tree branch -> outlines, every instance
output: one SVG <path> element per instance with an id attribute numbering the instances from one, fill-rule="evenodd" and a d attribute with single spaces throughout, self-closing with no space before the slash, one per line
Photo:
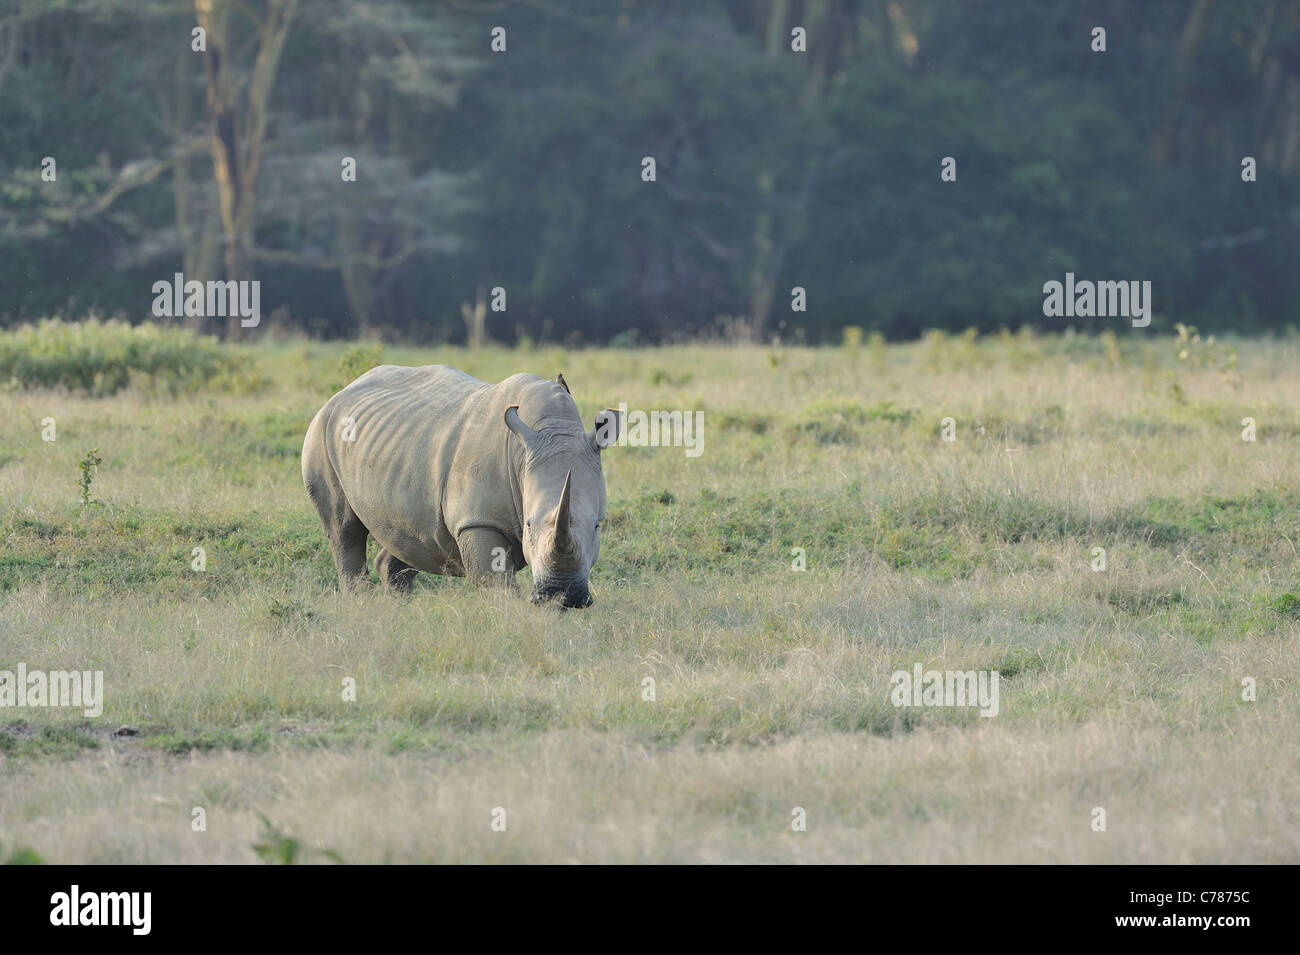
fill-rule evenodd
<path id="1" fill-rule="evenodd" d="M 40 239 L 49 236 L 54 227 L 71 225 L 98 217 L 107 210 L 123 195 L 151 182 L 183 160 L 205 151 L 208 141 L 206 135 L 178 145 L 167 159 L 135 160 L 124 165 L 118 174 L 117 180 L 91 201 L 80 206 L 55 207 L 44 211 L 42 220 L 26 226 L 10 226 L 4 234 L 15 237 Z"/>

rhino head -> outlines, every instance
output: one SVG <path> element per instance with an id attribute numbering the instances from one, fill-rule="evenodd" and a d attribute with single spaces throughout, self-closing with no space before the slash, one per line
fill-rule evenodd
<path id="1" fill-rule="evenodd" d="M 557 598 L 564 608 L 586 607 L 593 603 L 588 584 L 588 576 L 599 554 L 599 527 L 605 516 L 606 491 L 599 452 L 618 438 L 619 414 L 609 410 L 597 414 L 593 430 L 584 433 L 580 421 L 566 422 L 533 430 L 521 420 L 516 404 L 505 410 L 505 424 L 522 442 L 527 452 L 519 481 L 523 522 L 522 549 L 534 579 L 532 599 L 536 604 Z"/>

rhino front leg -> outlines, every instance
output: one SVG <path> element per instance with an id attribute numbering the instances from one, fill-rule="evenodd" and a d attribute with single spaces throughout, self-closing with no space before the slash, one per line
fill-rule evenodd
<path id="1" fill-rule="evenodd" d="M 458 536 L 457 541 L 465 574 L 470 581 L 482 585 L 488 584 L 505 585 L 517 590 L 515 575 L 522 565 L 522 551 L 503 534 L 489 528 L 478 527 L 466 529 Z"/>
<path id="2" fill-rule="evenodd" d="M 417 570 L 413 567 L 398 558 L 385 548 L 381 547 L 375 558 L 374 564 L 375 570 L 384 588 L 399 593 L 411 593 Z"/>

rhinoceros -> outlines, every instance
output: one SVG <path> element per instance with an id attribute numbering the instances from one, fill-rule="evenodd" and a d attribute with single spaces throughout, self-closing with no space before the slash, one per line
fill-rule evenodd
<path id="1" fill-rule="evenodd" d="M 601 463 L 601 450 L 616 440 L 621 421 L 616 411 L 601 411 L 587 432 L 562 374 L 553 381 L 520 373 L 491 386 L 445 364 L 417 367 L 382 365 L 367 372 L 326 401 L 307 429 L 302 455 L 303 480 L 325 528 L 342 591 L 367 583 L 366 550 L 368 535 L 380 545 L 374 567 L 385 588 L 409 592 L 416 571 L 467 577 L 478 583 L 501 581 L 513 587 L 515 574 L 526 565 L 532 569 L 534 602 L 557 599 L 565 608 L 591 605 L 588 577 L 599 553 L 599 527 L 605 516 L 606 490 Z"/>

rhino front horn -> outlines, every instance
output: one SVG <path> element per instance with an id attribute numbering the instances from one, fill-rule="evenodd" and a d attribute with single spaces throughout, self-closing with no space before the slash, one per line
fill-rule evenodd
<path id="1" fill-rule="evenodd" d="M 554 513 L 555 531 L 555 547 L 557 551 L 564 552 L 571 549 L 570 511 L 570 498 L 571 470 L 566 476 L 559 503 Z"/>

